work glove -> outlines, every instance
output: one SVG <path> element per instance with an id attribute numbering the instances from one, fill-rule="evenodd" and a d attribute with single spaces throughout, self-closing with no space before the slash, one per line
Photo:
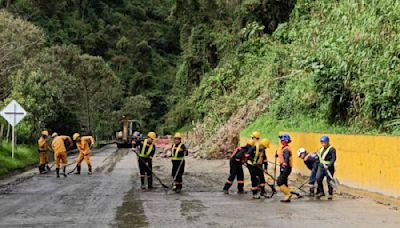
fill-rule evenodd
<path id="1" fill-rule="evenodd" d="M 247 164 L 252 165 L 253 165 L 253 162 L 251 160 L 247 160 Z"/>
<path id="2" fill-rule="evenodd" d="M 328 165 L 324 164 L 323 163 L 323 168 L 326 169 L 328 169 Z"/>

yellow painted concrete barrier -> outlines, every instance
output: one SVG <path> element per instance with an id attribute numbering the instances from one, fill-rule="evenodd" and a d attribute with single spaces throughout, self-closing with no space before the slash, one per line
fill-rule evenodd
<path id="1" fill-rule="evenodd" d="M 400 197 L 400 137 L 383 136 L 350 135 L 336 134 L 326 134 L 330 137 L 331 143 L 337 150 L 336 175 L 339 179 L 341 183 L 353 187 L 367 190 L 397 197 Z M 304 147 L 310 152 L 318 151 L 321 146 L 319 141 L 320 137 L 324 134 L 288 132 L 292 138 L 292 142 L 290 145 L 293 151 L 294 171 L 305 175 L 309 175 L 309 171 L 304 164 L 302 160 L 297 157 L 297 151 L 300 147 Z M 273 144 L 268 152 L 268 160 L 273 161 L 275 152 L 279 146 Z M 244 142 L 244 138 L 240 142 Z"/>

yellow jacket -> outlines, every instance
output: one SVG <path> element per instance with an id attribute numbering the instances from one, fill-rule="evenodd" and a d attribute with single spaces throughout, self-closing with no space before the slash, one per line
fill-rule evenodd
<path id="1" fill-rule="evenodd" d="M 90 150 L 90 146 L 94 144 L 94 138 L 91 136 L 82 136 L 80 142 L 77 142 L 76 147 L 77 145 L 78 150 L 85 155 L 89 154 Z M 88 144 L 90 143 L 90 145 Z"/>
<path id="2" fill-rule="evenodd" d="M 40 137 L 38 141 L 38 145 L 40 153 L 41 152 L 47 152 L 48 148 L 47 140 L 42 137 Z"/>
<path id="3" fill-rule="evenodd" d="M 65 146 L 65 141 L 67 141 L 71 144 L 73 143 L 72 139 L 68 136 L 58 136 L 54 138 L 52 142 L 52 146 L 54 153 L 64 152 L 68 151 L 67 150 Z"/>

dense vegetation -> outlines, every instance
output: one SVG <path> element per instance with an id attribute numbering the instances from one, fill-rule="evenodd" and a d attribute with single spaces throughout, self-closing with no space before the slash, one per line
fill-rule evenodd
<path id="1" fill-rule="evenodd" d="M 11 2 L 8 10 L 26 20 L 33 22 L 36 26 L 15 18 L 13 22 L 26 25 L 17 41 L 0 35 L 0 47 L 12 40 L 20 48 L 2 63 L 6 66 L 23 61 L 28 63 L 0 73 L 12 77 L 15 86 L 1 88 L 2 100 L 12 97 L 29 98 L 24 101 L 32 113 L 30 124 L 36 129 L 46 126 L 56 130 L 66 126 L 82 126 L 105 137 L 114 131 L 122 114 L 141 120 L 146 129 L 156 129 L 162 132 L 171 132 L 180 128 L 188 129 L 194 127 L 207 138 L 219 137 L 222 129 L 231 129 L 226 125 L 249 126 L 242 134 L 261 127 L 266 134 L 274 129 L 289 130 L 376 133 L 399 133 L 398 123 L 400 103 L 400 2 L 395 0 L 316 1 L 310 0 L 285 1 L 263 0 L 192 0 L 44 1 L 16 0 Z M 47 85 L 46 94 L 31 91 L 43 84 Z M 43 107 L 33 105 L 44 99 Z M 1 17 L 10 18 L 9 14 L 2 12 Z M 239 125 L 235 118 L 243 120 Z"/>

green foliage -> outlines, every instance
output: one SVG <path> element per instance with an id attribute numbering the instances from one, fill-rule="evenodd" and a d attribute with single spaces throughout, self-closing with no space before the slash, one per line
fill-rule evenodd
<path id="1" fill-rule="evenodd" d="M 37 147 L 24 145 L 18 145 L 15 152 L 14 157 L 15 155 L 14 159 L 12 159 L 11 154 L 11 144 L 9 143 L 4 142 L 0 142 L 0 175 L 1 175 L 13 170 L 23 168 L 27 166 L 27 165 L 31 165 L 37 163 L 38 159 L 38 154 Z"/>

